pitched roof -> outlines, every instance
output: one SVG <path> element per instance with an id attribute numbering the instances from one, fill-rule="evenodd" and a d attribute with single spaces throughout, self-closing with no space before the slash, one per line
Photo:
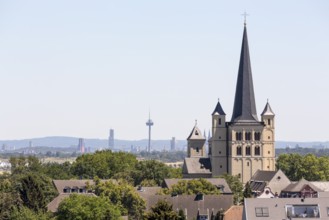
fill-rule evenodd
<path id="1" fill-rule="evenodd" d="M 274 116 L 275 115 L 273 111 L 270 106 L 269 102 L 268 101 L 261 115 L 264 116 L 262 115 L 267 115 Z"/>
<path id="2" fill-rule="evenodd" d="M 218 102 L 212 114 L 213 115 L 217 113 L 217 114 L 222 115 L 226 115 L 222 108 L 220 103 L 218 99 Z"/>
<path id="3" fill-rule="evenodd" d="M 186 215 L 187 213 L 187 219 L 196 219 L 198 213 L 207 213 L 215 215 L 220 210 L 226 210 L 230 208 L 233 204 L 233 195 L 204 195 L 202 200 L 196 199 L 196 195 L 180 195 L 176 196 L 164 195 L 155 195 L 145 196 L 141 195 L 144 200 L 145 198 L 146 204 L 146 210 L 150 210 L 159 200 L 164 200 L 173 205 L 173 210 L 180 211 L 178 210 L 183 210 Z"/>
<path id="4" fill-rule="evenodd" d="M 251 66 L 250 59 L 248 42 L 246 24 L 244 28 L 240 60 L 236 89 L 234 105 L 232 117 L 231 122 L 258 122 L 255 100 L 253 84 Z"/>
<path id="5" fill-rule="evenodd" d="M 203 137 L 202 133 L 198 127 L 196 126 L 198 125 L 195 125 L 192 130 L 190 134 L 187 139 L 188 140 L 206 140 L 205 137 Z"/>
<path id="6" fill-rule="evenodd" d="M 205 174 L 211 174 L 211 163 L 210 158 L 203 158 L 194 157 L 190 158 L 185 158 L 184 161 L 184 165 L 188 174 L 198 174 L 196 173 Z"/>
<path id="7" fill-rule="evenodd" d="M 302 178 L 300 181 L 293 183 L 292 183 L 289 185 L 284 189 L 281 191 L 290 192 L 301 192 L 307 184 L 309 186 L 314 190 L 318 192 L 321 191 L 319 192 L 323 191 L 323 190 L 317 187 L 310 182 Z"/>
<path id="8" fill-rule="evenodd" d="M 269 182 L 275 175 L 278 171 L 271 171 L 257 170 L 255 174 L 251 177 L 251 181 L 262 181 L 266 182 L 265 181 Z"/>
<path id="9" fill-rule="evenodd" d="M 224 219 L 227 220 L 241 220 L 243 215 L 243 206 L 232 206 L 226 211 L 225 211 L 224 215 Z"/>
<path id="10" fill-rule="evenodd" d="M 213 185 L 217 187 L 223 187 L 222 189 L 224 194 L 231 194 L 232 192 L 228 184 L 224 178 L 202 178 L 205 180 L 209 182 Z M 189 181 L 187 180 L 191 180 L 194 178 L 185 178 L 181 179 L 164 179 L 164 183 L 163 186 L 169 188 L 170 188 L 175 184 L 182 180 Z M 200 178 L 196 178 L 194 179 L 198 179 Z"/>
<path id="11" fill-rule="evenodd" d="M 47 206 L 47 210 L 51 212 L 57 212 L 58 207 L 61 202 L 66 198 L 67 198 L 71 195 L 73 194 L 70 193 L 61 193 L 51 201 Z M 81 193 L 78 195 L 91 196 L 97 196 L 93 193 Z"/>
<path id="12" fill-rule="evenodd" d="M 58 192 L 59 193 L 63 193 L 64 188 L 68 187 L 71 188 L 82 188 L 86 187 L 86 184 L 88 181 L 89 185 L 95 185 L 94 180 L 86 179 L 82 180 L 53 180 L 53 182 Z M 101 182 L 112 181 L 116 182 L 114 181 L 116 180 L 101 180 Z"/>

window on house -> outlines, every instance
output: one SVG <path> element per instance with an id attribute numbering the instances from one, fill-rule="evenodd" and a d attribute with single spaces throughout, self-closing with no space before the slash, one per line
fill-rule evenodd
<path id="1" fill-rule="evenodd" d="M 255 131 L 254 136 L 255 141 L 260 141 L 261 132 L 260 134 L 260 132 L 256 132 Z"/>
<path id="2" fill-rule="evenodd" d="M 320 218 L 319 209 L 318 205 L 286 205 L 286 214 L 288 218 Z"/>
<path id="3" fill-rule="evenodd" d="M 247 166 L 251 165 L 249 164 L 251 163 L 247 162 Z"/>
<path id="4" fill-rule="evenodd" d="M 251 132 L 246 132 L 245 135 L 245 140 L 250 141 L 251 139 Z"/>
<path id="5" fill-rule="evenodd" d="M 269 212 L 268 207 L 256 207 L 255 210 L 256 217 L 269 217 Z"/>
<path id="6" fill-rule="evenodd" d="M 261 147 L 257 146 L 255 148 L 255 156 L 260 156 L 260 148 Z"/>
<path id="7" fill-rule="evenodd" d="M 247 146 L 246 149 L 246 156 L 250 156 L 251 154 L 251 150 L 250 146 Z"/>
<path id="8" fill-rule="evenodd" d="M 271 125 L 271 121 L 272 120 L 268 119 L 268 125 Z"/>
<path id="9" fill-rule="evenodd" d="M 199 148 L 197 146 L 196 151 L 198 154 L 199 152 Z"/>
<path id="10" fill-rule="evenodd" d="M 218 123 L 220 126 L 221 124 L 221 118 L 219 118 Z"/>
<path id="11" fill-rule="evenodd" d="M 241 141 L 242 139 L 242 133 L 240 132 L 236 132 L 236 140 Z"/>
<path id="12" fill-rule="evenodd" d="M 237 156 L 241 156 L 242 154 L 242 148 L 243 147 L 239 146 L 237 148 Z"/>

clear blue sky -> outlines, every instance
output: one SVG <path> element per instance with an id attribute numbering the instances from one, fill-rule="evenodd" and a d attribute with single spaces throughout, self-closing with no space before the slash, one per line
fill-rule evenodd
<path id="1" fill-rule="evenodd" d="M 186 139 L 197 118 L 199 129 L 209 131 L 211 124 L 211 114 L 219 97 L 229 120 L 232 113 L 243 28 L 243 19 L 241 15 L 245 10 L 251 15 L 247 17 L 247 24 L 258 115 L 262 111 L 268 97 L 276 116 L 276 139 L 296 141 L 329 141 L 329 66 L 329 0 L 312 1 L 294 0 L 260 1 L 176 0 L 156 1 L 148 0 L 88 1 L 0 0 L 0 139 L 16 139 L 60 135 L 90 138 L 107 138 L 109 128 L 115 129 L 115 138 L 132 140 L 147 138 L 147 122 L 149 109 L 154 123 L 152 136 L 156 139 L 170 139 L 173 135 L 178 139 Z"/>

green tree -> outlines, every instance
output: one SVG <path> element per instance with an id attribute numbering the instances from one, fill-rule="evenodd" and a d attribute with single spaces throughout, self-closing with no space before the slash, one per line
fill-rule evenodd
<path id="1" fill-rule="evenodd" d="M 243 193 L 243 197 L 246 198 L 251 198 L 253 195 L 251 187 L 249 182 L 247 182 L 244 189 Z"/>
<path id="2" fill-rule="evenodd" d="M 54 187 L 52 183 L 50 178 L 41 173 L 40 174 L 32 172 L 27 172 L 16 176 L 15 175 L 14 180 L 16 184 L 16 189 L 20 196 L 20 198 L 25 206 L 37 212 L 41 211 L 45 211 L 47 204 L 58 194 Z"/>
<path id="3" fill-rule="evenodd" d="M 136 165 L 135 172 L 133 172 L 133 178 L 135 181 L 135 185 L 140 185 L 142 181 L 147 180 L 151 180 L 155 181 L 157 185 L 159 185 L 163 182 L 164 178 L 170 178 L 171 170 L 173 168 L 171 168 L 167 166 L 163 163 L 155 160 L 147 160 L 143 161 L 139 161 Z"/>
<path id="4" fill-rule="evenodd" d="M 89 196 L 76 194 L 72 194 L 61 202 L 58 208 L 58 220 L 112 220 L 110 219 L 116 220 L 120 218 L 121 214 L 119 208 L 114 205 L 110 202 L 108 198 L 103 197 Z"/>
<path id="5" fill-rule="evenodd" d="M 221 175 L 220 177 L 225 179 L 228 184 L 230 188 L 233 193 L 234 204 L 236 204 L 237 205 L 242 203 L 243 201 L 243 186 L 241 182 L 239 177 L 238 176 L 234 176 L 227 174 L 223 174 L 225 175 Z"/>
<path id="6" fill-rule="evenodd" d="M 9 161 L 11 164 L 11 172 L 12 174 L 16 174 L 23 173 L 28 171 L 37 172 L 41 172 L 42 168 L 42 165 L 40 161 L 37 157 L 33 156 L 24 157 L 20 156 L 22 157 L 11 157 Z"/>
<path id="7" fill-rule="evenodd" d="M 71 162 L 65 162 L 61 164 L 57 163 L 49 163 L 43 164 L 42 168 L 44 174 L 53 179 L 59 179 L 63 180 L 67 179 L 71 179 L 75 177 L 72 173 L 72 165 L 69 163 Z"/>
<path id="8" fill-rule="evenodd" d="M 150 220 L 178 220 L 179 218 L 179 217 L 178 213 L 173 210 L 173 206 L 166 201 L 165 200 L 161 200 L 157 202 L 157 204 L 153 207 L 152 207 L 150 212 L 149 212 L 145 215 L 145 219 Z"/>
<path id="9" fill-rule="evenodd" d="M 35 212 L 28 208 L 23 206 L 24 207 L 17 208 L 17 207 L 13 209 L 12 213 L 11 211 L 10 219 L 15 220 L 47 220 L 51 219 L 51 215 L 50 213 L 40 212 Z"/>
<path id="10" fill-rule="evenodd" d="M 108 198 L 112 203 L 117 205 L 123 215 L 128 215 L 134 219 L 142 219 L 143 214 L 146 207 L 145 202 L 137 193 L 135 189 L 131 185 L 124 181 L 119 180 L 119 182 L 115 183 L 111 181 L 102 182 L 96 181 L 95 191 L 96 195 Z"/>
<path id="11" fill-rule="evenodd" d="M 207 195 L 219 195 L 220 191 L 212 184 L 208 181 L 204 179 L 200 178 L 201 179 L 181 180 L 177 182 L 179 183 L 172 185 L 173 186 L 169 189 L 163 189 L 163 193 L 166 194 L 170 194 L 189 195 L 194 195 L 200 193 Z"/>
<path id="12" fill-rule="evenodd" d="M 299 181 L 302 177 L 310 181 L 324 181 L 329 180 L 329 156 L 324 156 L 318 157 L 313 154 L 300 155 L 300 154 L 293 153 L 291 154 L 280 154 L 276 162 L 277 169 L 281 169 L 285 174 L 291 181 Z"/>
<path id="13" fill-rule="evenodd" d="M 128 172 L 128 173 L 135 168 L 137 161 L 136 157 L 131 154 L 123 152 L 113 152 L 109 150 L 105 150 L 103 151 L 98 151 L 93 154 L 85 154 L 78 157 L 75 162 L 72 166 L 72 171 L 74 175 L 84 178 L 91 178 L 98 177 L 104 179 L 110 179 L 115 175 L 123 171 Z"/>

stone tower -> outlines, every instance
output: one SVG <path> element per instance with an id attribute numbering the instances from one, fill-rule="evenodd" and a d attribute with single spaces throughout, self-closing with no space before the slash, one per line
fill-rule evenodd
<path id="1" fill-rule="evenodd" d="M 197 123 L 196 123 L 187 139 L 187 155 L 189 158 L 194 157 L 206 157 L 206 151 L 205 146 L 206 138 L 204 137 L 203 136 L 200 130 L 197 126 Z"/>
<path id="2" fill-rule="evenodd" d="M 231 121 L 226 121 L 226 116 L 219 102 L 218 103 L 212 115 L 212 137 L 209 142 L 209 156 L 211 161 L 212 171 L 212 176 L 218 176 L 226 173 L 239 176 L 242 182 L 246 183 L 257 170 L 266 170 L 275 171 L 274 128 L 274 114 L 268 102 L 267 103 L 259 121 L 257 115 L 252 75 L 247 34 L 246 23 L 244 28 L 238 75 L 237 80 L 235 98 Z"/>

